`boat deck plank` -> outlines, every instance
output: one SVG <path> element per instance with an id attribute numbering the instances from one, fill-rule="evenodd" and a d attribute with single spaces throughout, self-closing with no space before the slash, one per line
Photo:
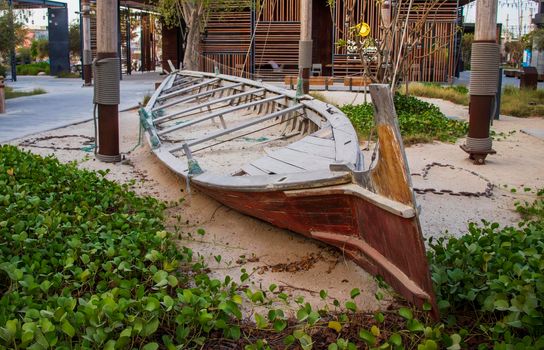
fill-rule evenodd
<path id="1" fill-rule="evenodd" d="M 247 164 L 243 166 L 242 169 L 246 174 L 252 176 L 265 175 L 269 175 L 270 173 L 266 171 L 260 169 L 251 164 Z"/>
<path id="2" fill-rule="evenodd" d="M 267 156 L 258 159 L 250 163 L 250 165 L 269 174 L 285 174 L 301 172 L 305 172 L 305 169 L 289 164 L 277 159 Z"/>
<path id="3" fill-rule="evenodd" d="M 334 141 L 330 140 L 315 138 L 308 136 L 299 141 L 298 141 L 287 146 L 287 148 L 296 151 L 318 156 L 325 158 L 335 159 L 335 146 Z M 313 140 L 308 140 L 310 139 L 320 140 L 324 143 L 317 143 Z"/>
<path id="4" fill-rule="evenodd" d="M 322 129 L 312 134 L 314 137 L 322 139 L 327 139 L 332 140 L 333 138 L 333 131 L 331 126 L 323 128 Z"/>
<path id="5" fill-rule="evenodd" d="M 268 151 L 268 156 L 282 162 L 301 168 L 305 170 L 319 170 L 328 169 L 330 164 L 332 163 L 331 159 L 318 156 L 303 152 L 301 152 L 286 148 L 282 148 L 274 151 Z"/>

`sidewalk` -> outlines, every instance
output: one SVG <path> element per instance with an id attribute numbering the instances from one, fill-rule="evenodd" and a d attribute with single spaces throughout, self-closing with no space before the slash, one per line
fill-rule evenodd
<path id="1" fill-rule="evenodd" d="M 6 84 L 17 90 L 31 90 L 35 88 L 41 88 L 47 91 L 46 94 L 10 99 L 6 101 L 6 114 L 0 114 L 0 143 L 32 134 L 91 119 L 93 110 L 92 100 L 93 96 L 93 87 L 82 87 L 82 79 L 64 79 L 46 76 L 19 76 L 17 83 L 10 82 Z M 118 109 L 122 110 L 134 106 L 143 100 L 144 96 L 154 91 L 154 82 L 160 79 L 158 73 L 145 73 L 131 76 L 123 76 L 121 83 L 121 102 Z"/>

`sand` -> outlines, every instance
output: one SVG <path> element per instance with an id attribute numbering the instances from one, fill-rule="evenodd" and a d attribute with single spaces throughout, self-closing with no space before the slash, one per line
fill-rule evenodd
<path id="1" fill-rule="evenodd" d="M 265 288 L 275 283 L 280 290 L 294 296 L 301 295 L 313 303 L 320 303 L 319 290 L 328 290 L 328 302 L 334 299 L 347 300 L 351 289 L 360 287 L 362 294 L 355 300 L 362 310 L 375 310 L 387 303 L 387 298 L 379 303 L 374 296 L 379 289 L 372 276 L 346 258 L 341 253 L 322 244 L 239 213 L 193 190 L 189 194 L 183 182 L 155 159 L 147 146 L 142 146 L 125 155 L 125 160 L 118 164 L 107 164 L 94 160 L 93 153 L 80 150 L 93 135 L 93 126 L 90 121 L 11 142 L 16 145 L 25 144 L 25 148 L 42 155 L 53 154 L 63 161 L 77 161 L 82 169 L 109 170 L 108 178 L 120 182 L 135 181 L 132 187 L 139 194 L 151 195 L 170 203 L 167 213 L 169 230 L 179 234 L 179 245 L 188 247 L 204 257 L 209 264 L 213 275 L 220 279 L 228 275 L 237 279 L 244 268 L 251 276 L 249 284 Z M 492 146 L 498 153 L 489 157 L 486 165 L 474 165 L 459 147 L 463 140 L 459 140 L 457 144 L 435 143 L 411 146 L 406 149 L 415 189 L 434 191 L 416 195 L 417 202 L 421 207 L 421 222 L 425 238 L 447 235 L 459 236 L 466 232 L 468 222 L 483 219 L 507 225 L 515 223 L 519 218 L 513 207 L 516 200 L 530 200 L 532 196 L 520 192 L 512 193 L 509 188 L 544 188 L 544 140 L 521 132 L 521 128 L 544 130 L 544 118 L 521 119 L 504 116 L 492 126 L 498 135 Z M 138 119 L 136 111 L 127 111 L 120 114 L 121 150 L 127 152 L 136 145 L 138 137 Z M 467 109 L 445 101 L 425 99 L 438 105 L 446 115 L 467 119 Z M 363 99 L 361 94 L 335 92 L 332 100 L 337 103 L 349 103 L 355 99 Z M 489 185 L 493 184 L 490 197 L 480 196 L 455 195 L 464 192 L 469 195 L 485 192 Z M 454 195 L 444 193 L 451 190 Z M 198 234 L 201 228 L 205 234 Z"/>

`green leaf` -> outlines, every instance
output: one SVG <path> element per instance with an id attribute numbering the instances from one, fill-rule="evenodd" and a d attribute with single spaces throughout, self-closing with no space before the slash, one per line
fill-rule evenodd
<path id="1" fill-rule="evenodd" d="M 345 301 L 345 306 L 347 309 L 352 311 L 355 312 L 357 311 L 357 307 L 355 303 L 351 301 L 347 301 L 346 303 Z"/>
<path id="2" fill-rule="evenodd" d="M 359 333 L 359 337 L 367 344 L 370 346 L 374 346 L 376 342 L 376 337 L 370 332 L 366 330 L 362 329 Z"/>
<path id="3" fill-rule="evenodd" d="M 499 299 L 501 300 L 496 300 L 493 304 L 496 310 L 502 311 L 507 310 L 508 310 L 509 306 L 509 304 L 507 300 Z"/>
<path id="4" fill-rule="evenodd" d="M 296 316 L 298 321 L 301 322 L 305 321 L 308 317 L 309 315 L 306 311 L 306 310 L 302 308 L 297 311 L 297 315 Z"/>
<path id="5" fill-rule="evenodd" d="M 170 311 L 173 307 L 175 302 L 174 301 L 170 296 L 166 295 L 163 298 L 163 303 L 166 308 L 166 311 Z"/>
<path id="6" fill-rule="evenodd" d="M 409 319 L 407 322 L 407 328 L 412 332 L 423 332 L 425 329 L 424 325 L 422 323 L 415 319 Z"/>
<path id="7" fill-rule="evenodd" d="M 278 319 L 276 319 L 273 324 L 273 327 L 275 331 L 279 333 L 280 332 L 284 330 L 287 326 L 288 325 L 287 321 Z"/>
<path id="8" fill-rule="evenodd" d="M 71 338 L 74 337 L 75 333 L 75 330 L 73 326 L 66 320 L 64 320 L 61 325 L 61 328 L 63 332 Z"/>
<path id="9" fill-rule="evenodd" d="M 156 298 L 152 297 L 148 297 L 146 303 L 145 310 L 152 312 L 160 309 L 160 303 Z"/>
<path id="10" fill-rule="evenodd" d="M 298 339 L 302 349 L 305 350 L 311 350 L 313 347 L 313 342 L 311 337 L 308 334 L 304 334 L 299 338 Z"/>
<path id="11" fill-rule="evenodd" d="M 393 333 L 389 338 L 388 342 L 392 345 L 400 347 L 402 344 L 402 337 L 397 333 Z"/>
<path id="12" fill-rule="evenodd" d="M 407 308 L 403 307 L 401 308 L 400 308 L 398 312 L 400 316 L 408 320 L 414 319 L 413 318 L 413 314 L 411 310 Z"/>
<path id="13" fill-rule="evenodd" d="M 142 350 L 156 350 L 160 347 L 159 346 L 156 342 L 152 342 L 147 344 L 142 347 Z"/>
<path id="14" fill-rule="evenodd" d="M 351 290 L 350 295 L 351 299 L 356 299 L 354 298 L 361 294 L 360 290 L 358 289 L 360 288 L 355 288 Z"/>
<path id="15" fill-rule="evenodd" d="M 144 324 L 143 330 L 142 330 L 141 334 L 143 337 L 147 337 L 152 334 L 156 332 L 159 326 L 159 321 L 157 318 L 153 318 L 153 319 Z"/>
<path id="16" fill-rule="evenodd" d="M 296 340 L 294 336 L 293 335 L 289 335 L 285 337 L 283 341 L 283 344 L 287 346 L 292 345 Z"/>

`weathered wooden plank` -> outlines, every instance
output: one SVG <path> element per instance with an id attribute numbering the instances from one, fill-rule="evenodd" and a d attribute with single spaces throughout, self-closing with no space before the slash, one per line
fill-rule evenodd
<path id="1" fill-rule="evenodd" d="M 264 171 L 269 174 L 287 174 L 294 173 L 303 172 L 306 170 L 299 167 L 291 165 L 276 159 L 266 156 L 253 161 L 251 164 L 253 166 Z"/>
<path id="2" fill-rule="evenodd" d="M 242 83 L 236 83 L 238 84 L 233 84 L 220 87 L 215 89 L 209 90 L 196 94 L 189 96 L 184 97 L 177 100 L 172 101 L 153 108 L 152 111 L 155 111 L 168 108 L 184 102 L 190 101 L 196 99 L 229 89 L 233 89 L 243 85 Z"/>
<path id="3" fill-rule="evenodd" d="M 324 139 L 310 135 L 305 137 L 300 141 L 304 141 L 306 143 L 315 145 L 323 147 L 329 147 L 334 149 L 334 141 L 330 139 Z"/>
<path id="4" fill-rule="evenodd" d="M 358 149 L 357 139 L 352 137 L 351 133 L 347 133 L 341 130 L 334 129 L 333 134 L 334 132 L 336 155 L 336 162 L 346 162 L 354 165 L 358 162 L 359 158 L 359 147 Z"/>
<path id="5" fill-rule="evenodd" d="M 245 164 L 247 165 L 242 166 L 242 169 L 246 174 L 254 176 L 261 175 L 267 175 L 271 173 L 264 171 L 250 164 Z"/>
<path id="6" fill-rule="evenodd" d="M 188 87 L 182 89 L 166 94 L 162 95 L 157 98 L 157 101 L 162 101 L 185 93 L 189 91 L 191 91 L 197 88 L 205 86 L 219 82 L 219 78 L 213 78 L 215 79 L 208 80 L 201 83 L 192 85 Z"/>
<path id="7" fill-rule="evenodd" d="M 306 170 L 314 170 L 327 169 L 331 163 L 331 159 L 321 157 L 285 148 L 272 151 L 267 151 L 268 156 L 289 164 L 302 168 Z"/>
<path id="8" fill-rule="evenodd" d="M 222 124 L 224 121 L 222 118 L 223 115 L 231 113 L 235 111 L 247 108 L 253 106 L 283 98 L 283 96 L 274 96 L 267 99 L 254 101 L 246 104 L 239 105 L 225 109 L 220 110 L 203 116 L 199 118 L 193 119 L 185 123 L 172 126 L 158 132 L 158 135 L 163 135 L 174 131 L 180 129 L 188 127 L 219 116 L 222 120 Z M 227 128 L 223 125 L 225 129 Z"/>
<path id="9" fill-rule="evenodd" d="M 328 139 L 333 139 L 333 135 L 332 128 L 330 127 L 326 127 L 312 134 L 311 136 L 313 136 L 317 138 Z"/>
<path id="10" fill-rule="evenodd" d="M 288 145 L 287 148 L 292 150 L 322 157 L 331 159 L 335 159 L 335 147 L 334 142 L 330 141 L 332 143 L 329 145 L 325 145 L 306 142 L 306 138 Z"/>
<path id="11" fill-rule="evenodd" d="M 229 134 L 243 129 L 266 121 L 297 110 L 303 107 L 303 104 L 298 104 L 291 107 L 260 117 L 251 119 L 244 123 L 235 126 L 228 129 L 220 130 L 206 135 L 198 139 L 189 142 L 185 144 L 173 147 L 168 151 L 175 152 L 180 150 L 187 146 L 191 147 L 192 146 L 212 140 L 221 136 Z"/>
<path id="12" fill-rule="evenodd" d="M 215 99 L 208 101 L 204 103 L 199 103 L 193 106 L 184 109 L 155 119 L 153 123 L 159 123 L 165 120 L 178 116 L 180 116 L 186 113 L 200 109 L 200 108 L 209 107 L 216 104 L 233 100 L 237 98 L 240 98 L 245 96 L 252 95 L 265 91 L 264 87 L 259 89 L 251 90 L 240 93 L 233 95 Z"/>

